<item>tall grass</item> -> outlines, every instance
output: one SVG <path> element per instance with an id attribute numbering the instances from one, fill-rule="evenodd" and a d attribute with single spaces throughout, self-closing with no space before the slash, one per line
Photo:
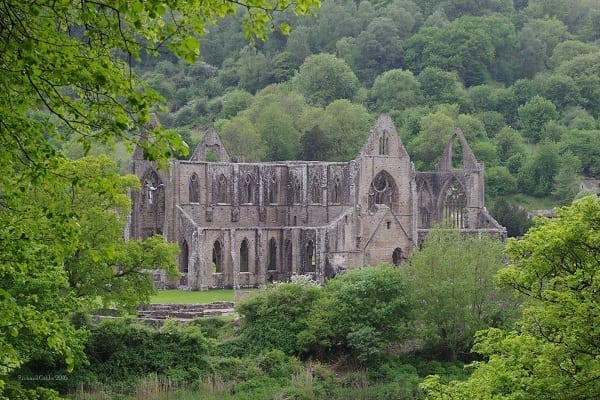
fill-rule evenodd
<path id="1" fill-rule="evenodd" d="M 100 384 L 90 387 L 85 388 L 81 386 L 73 393 L 69 394 L 69 398 L 75 400 L 110 400 L 114 399 L 129 400 L 179 400 L 198 399 L 198 394 L 188 390 L 187 386 L 183 386 L 167 378 L 152 374 L 138 380 L 133 391 L 129 388 L 110 387 Z"/>

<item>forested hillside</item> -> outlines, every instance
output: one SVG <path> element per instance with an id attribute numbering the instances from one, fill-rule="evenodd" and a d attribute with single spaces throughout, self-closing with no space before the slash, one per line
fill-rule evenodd
<path id="1" fill-rule="evenodd" d="M 515 202 L 531 209 L 569 203 L 579 191 L 579 181 L 600 177 L 600 4 L 593 0 L 472 1 L 466 0 L 445 1 L 375 0 L 367 1 L 323 0 L 321 9 L 313 16 L 296 17 L 292 11 L 275 14 L 275 25 L 288 24 L 293 28 L 288 36 L 276 31 L 266 40 L 248 44 L 242 32 L 241 13 L 230 16 L 209 27 L 207 36 L 202 40 L 200 59 L 192 64 L 167 56 L 147 56 L 135 67 L 140 76 L 165 97 L 169 109 L 158 112 L 162 124 L 179 132 L 192 149 L 208 126 L 215 125 L 230 153 L 250 161 L 296 159 L 319 160 L 348 160 L 354 158 L 377 114 L 390 113 L 418 170 L 432 170 L 455 126 L 463 129 L 478 159 L 485 162 L 488 208 L 499 198 L 510 200 L 498 206 L 507 211 Z"/>
<path id="2" fill-rule="evenodd" d="M 147 387 L 166 388 L 166 399 L 183 389 L 191 398 L 418 399 L 594 399 L 600 397 L 599 300 L 600 199 L 579 193 L 580 180 L 600 180 L 600 5 L 597 0 L 324 1 L 317 11 L 318 0 L 162 1 L 156 0 L 52 1 L 3 0 L 0 7 L 0 399 L 57 399 L 59 393 L 99 398 L 162 398 Z M 287 159 L 352 160 L 376 116 L 383 112 L 391 114 L 418 170 L 432 169 L 448 136 L 460 126 L 479 159 L 485 162 L 489 205 L 514 236 L 522 234 L 527 225 L 523 209 L 569 203 L 576 196 L 583 197 L 558 211 L 555 219 L 539 219 L 523 238 L 504 243 L 436 233 L 399 268 L 389 266 L 367 267 L 339 275 L 320 288 L 308 280 L 274 285 L 236 305 L 242 320 L 199 319 L 185 328 L 169 322 L 159 330 L 138 326 L 123 318 L 96 325 L 88 315 L 113 306 L 122 315 L 146 302 L 154 289 L 149 268 L 176 275 L 175 246 L 160 236 L 125 242 L 123 233 L 131 203 L 128 194 L 141 186 L 135 176 L 118 174 L 127 169 L 127 153 L 145 132 L 144 154 L 164 167 L 172 156 L 186 157 L 186 147 L 194 147 L 207 127 L 215 125 L 230 153 L 250 161 Z M 166 130 L 148 124 L 154 112 Z M 475 361 L 472 369 L 462 369 L 462 362 Z M 166 107 L 154 106 L 163 97 Z"/>

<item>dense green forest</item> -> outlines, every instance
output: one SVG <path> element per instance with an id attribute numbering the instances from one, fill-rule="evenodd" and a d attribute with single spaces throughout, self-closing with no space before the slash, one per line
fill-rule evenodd
<path id="1" fill-rule="evenodd" d="M 4 0 L 0 6 L 0 381 L 0 399 L 55 398 L 58 393 L 95 389 L 99 397 L 161 398 L 152 388 L 199 398 L 548 399 L 590 399 L 600 397 L 599 300 L 600 202 L 580 189 L 579 181 L 600 179 L 600 6 L 596 0 L 491 0 L 371 1 L 263 0 L 214 2 L 114 0 L 89 2 Z M 123 242 L 122 234 L 130 204 L 127 194 L 139 188 L 139 181 L 126 173 L 129 153 L 144 130 L 143 154 L 165 167 L 171 157 L 185 158 L 209 126 L 215 126 L 230 153 L 249 161 L 296 159 L 336 161 L 354 159 L 377 114 L 389 112 L 418 170 L 431 170 L 455 127 L 461 127 L 478 159 L 485 162 L 487 205 L 512 236 L 522 236 L 530 225 L 525 209 L 565 205 L 553 220 L 541 220 L 522 238 L 504 245 L 485 238 L 478 241 L 436 231 L 402 268 L 368 266 L 337 277 L 321 288 L 305 280 L 276 285 L 236 306 L 242 318 L 236 331 L 230 320 L 206 319 L 182 328 L 171 323 L 157 330 L 129 323 L 126 319 L 95 325 L 87 316 L 99 308 L 114 306 L 124 315 L 148 300 L 154 287 L 145 269 L 160 268 L 174 275 L 176 247 L 159 237 Z M 155 113 L 163 126 L 147 125 Z"/>
<path id="2" fill-rule="evenodd" d="M 349 160 L 355 157 L 378 113 L 390 113 L 418 170 L 432 170 L 454 128 L 462 128 L 479 160 L 485 162 L 488 205 L 497 217 L 506 213 L 505 203 L 494 209 L 495 200 L 501 198 L 527 208 L 545 208 L 568 203 L 577 195 L 580 180 L 600 178 L 600 11 L 596 1 L 421 1 L 397 0 L 393 1 L 324 1 L 314 17 L 296 17 L 291 11 L 275 15 L 275 24 L 286 23 L 294 27 L 288 36 L 276 33 L 267 40 L 248 44 L 243 38 L 239 15 L 229 16 L 210 28 L 202 42 L 200 59 L 192 64 L 167 57 L 146 57 L 135 67 L 143 79 L 166 99 L 168 108 L 159 113 L 162 124 L 179 132 L 192 149 L 206 128 L 214 124 L 231 154 L 249 161 L 297 159 L 318 160 Z"/>

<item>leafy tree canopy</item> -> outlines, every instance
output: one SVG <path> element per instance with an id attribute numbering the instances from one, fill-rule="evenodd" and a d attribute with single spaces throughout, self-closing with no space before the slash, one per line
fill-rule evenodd
<path id="1" fill-rule="evenodd" d="M 156 241 L 151 247 L 153 256 L 149 258 L 149 248 L 132 249 L 103 246 L 101 255 L 95 247 L 115 233 L 118 226 L 106 222 L 125 207 L 123 187 L 135 187 L 130 178 L 114 179 L 102 161 L 85 160 L 78 164 L 68 162 L 54 146 L 74 137 L 88 151 L 94 141 L 111 145 L 120 140 L 136 140 L 134 133 L 151 120 L 150 112 L 161 99 L 160 95 L 139 82 L 132 72 L 132 63 L 146 54 L 158 54 L 166 50 L 190 62 L 199 56 L 199 35 L 205 34 L 208 24 L 242 9 L 246 10 L 243 27 L 247 37 L 264 38 L 273 28 L 271 16 L 274 11 L 289 8 L 300 14 L 309 12 L 320 5 L 318 0 L 278 1 L 263 0 L 210 2 L 161 1 L 26 1 L 6 0 L 0 6 L 0 193 L 0 368 L 0 396 L 7 381 L 11 383 L 11 397 L 36 397 L 34 393 L 19 393 L 20 384 L 13 375 L 15 370 L 42 353 L 58 357 L 70 369 L 78 361 L 83 336 L 65 319 L 70 313 L 82 310 L 76 283 L 88 285 L 86 273 L 74 280 L 74 272 L 92 272 L 93 282 L 116 285 L 129 282 L 120 289 L 140 288 L 139 281 L 113 278 L 155 263 L 167 268 L 173 255 L 166 256 Z M 147 129 L 148 141 L 144 151 L 147 158 L 165 162 L 170 155 L 185 153 L 185 145 L 176 133 L 155 127 Z M 101 263 L 93 272 L 90 263 Z M 98 276 L 107 270 L 114 276 Z M 125 303 L 131 299 L 126 296 L 119 299 Z"/>
<path id="2" fill-rule="evenodd" d="M 474 350 L 486 357 L 488 361 L 476 364 L 473 375 L 466 381 L 441 385 L 438 377 L 429 377 L 424 384 L 429 399 L 477 398 L 482 399 L 591 399 L 600 397 L 600 353 L 599 338 L 600 314 L 598 269 L 600 254 L 600 198 L 588 196 L 575 201 L 572 205 L 558 210 L 556 218 L 536 220 L 536 226 L 530 229 L 523 239 L 510 241 L 506 250 L 513 264 L 499 272 L 496 280 L 502 285 L 513 289 L 524 299 L 523 314 L 514 330 L 490 329 L 479 334 Z"/>
<path id="3" fill-rule="evenodd" d="M 506 326 L 514 319 L 515 303 L 510 300 L 510 293 L 500 291 L 495 289 L 493 277 L 504 264 L 503 250 L 504 244 L 496 238 L 461 237 L 460 232 L 435 228 L 427 236 L 420 250 L 414 251 L 410 256 L 406 266 L 402 267 L 405 276 L 410 301 L 415 307 L 415 324 L 418 328 L 414 335 L 423 343 L 423 352 L 442 358 L 454 360 L 458 358 L 468 359 L 474 333 L 481 329 L 492 326 Z"/>

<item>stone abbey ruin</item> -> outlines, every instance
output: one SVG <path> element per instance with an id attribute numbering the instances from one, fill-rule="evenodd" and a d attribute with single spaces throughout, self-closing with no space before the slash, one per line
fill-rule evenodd
<path id="1" fill-rule="evenodd" d="M 179 268 L 182 273 L 181 281 L 167 282 L 162 277 L 164 285 L 197 290 L 228 287 L 236 288 L 260 286 L 272 281 L 284 281 L 294 274 L 311 274 L 320 282 L 346 269 L 382 263 L 401 264 L 435 224 L 475 235 L 492 234 L 505 239 L 507 231 L 495 221 L 484 207 L 484 166 L 476 160 L 460 129 L 454 132 L 434 172 L 416 171 L 390 117 L 382 114 L 371 130 L 360 152 L 354 160 L 346 162 L 293 161 L 254 163 L 232 162 L 216 132 L 210 128 L 188 161 L 173 160 L 170 169 L 161 172 L 137 150 L 131 163 L 132 172 L 141 180 L 142 189 L 132 194 L 133 207 L 128 232 L 130 238 L 145 238 L 157 233 L 180 246 Z M 453 163 L 453 147 L 462 149 L 462 159 Z"/>

